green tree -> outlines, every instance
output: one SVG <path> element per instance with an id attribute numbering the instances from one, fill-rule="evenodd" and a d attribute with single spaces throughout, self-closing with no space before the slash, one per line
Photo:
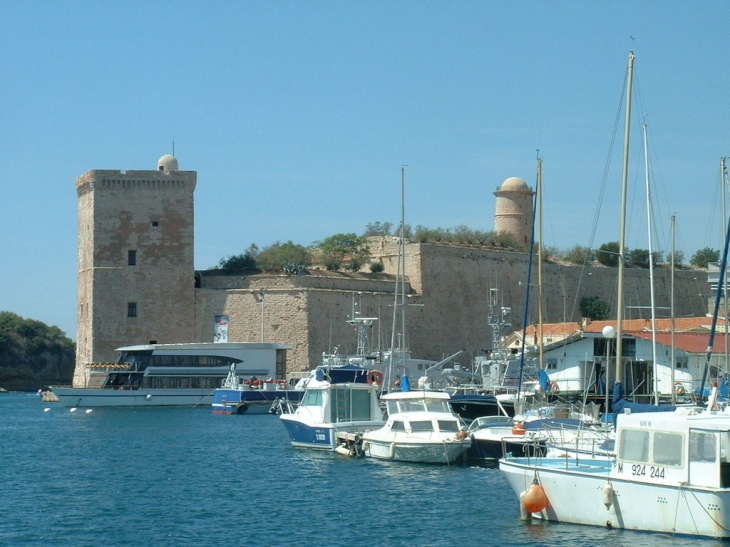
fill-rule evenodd
<path id="1" fill-rule="evenodd" d="M 391 235 L 392 223 L 387 222 L 383 222 L 375 221 L 377 222 L 367 224 L 365 231 L 363 235 L 367 237 L 380 236 L 386 236 Z"/>
<path id="2" fill-rule="evenodd" d="M 306 247 L 294 243 L 290 240 L 283 244 L 278 241 L 270 246 L 263 249 L 259 252 L 257 260 L 258 267 L 263 271 L 272 272 L 284 272 L 290 274 L 304 274 L 312 264 L 311 252 Z"/>
<path id="3" fill-rule="evenodd" d="M 675 250 L 674 255 L 674 262 L 676 268 L 684 264 L 685 254 L 680 250 Z M 671 251 L 667 253 L 665 260 L 667 264 L 672 264 L 672 255 Z"/>
<path id="4" fill-rule="evenodd" d="M 374 261 L 376 262 L 371 262 L 370 267 L 370 271 L 373 273 L 380 273 L 384 271 L 384 265 L 382 261 Z"/>
<path id="5" fill-rule="evenodd" d="M 587 317 L 593 320 L 605 320 L 609 318 L 610 311 L 610 307 L 607 301 L 597 296 L 585 297 L 581 298 L 579 305 L 583 317 Z"/>
<path id="6" fill-rule="evenodd" d="M 640 267 L 644 268 L 648 268 L 650 264 L 649 262 L 650 258 L 650 251 L 643 249 L 632 249 L 628 254 L 628 261 L 631 265 Z"/>
<path id="7" fill-rule="evenodd" d="M 573 264 L 584 264 L 595 260 L 595 254 L 592 249 L 580 245 L 576 245 L 565 252 L 563 258 L 567 261 Z"/>
<path id="8" fill-rule="evenodd" d="M 255 244 L 251 244 L 249 248 L 245 253 L 238 255 L 232 255 L 225 259 L 221 259 L 216 269 L 232 271 L 236 271 L 251 270 L 257 268 L 257 258 L 259 254 L 258 248 Z"/>
<path id="9" fill-rule="evenodd" d="M 617 266 L 620 255 L 620 247 L 618 242 L 609 242 L 601 245 L 595 253 L 596 260 L 601 264 L 607 266 Z"/>
<path id="10" fill-rule="evenodd" d="M 358 271 L 367 263 L 370 258 L 370 251 L 367 236 L 358 236 L 353 233 L 343 233 L 334 235 L 327 238 L 318 244 L 322 254 L 322 260 L 327 270 L 335 271 L 345 268 L 351 271 Z"/>
<path id="11" fill-rule="evenodd" d="M 706 247 L 695 252 L 695 254 L 691 257 L 690 262 L 691 265 L 702 268 L 707 268 L 709 262 L 719 262 L 720 252 L 721 251 Z"/>

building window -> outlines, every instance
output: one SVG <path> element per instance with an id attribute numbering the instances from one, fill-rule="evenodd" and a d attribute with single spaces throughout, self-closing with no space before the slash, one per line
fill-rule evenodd
<path id="1" fill-rule="evenodd" d="M 152 227 L 157 227 L 159 226 L 159 222 L 157 221 L 152 221 Z"/>
<path id="2" fill-rule="evenodd" d="M 127 307 L 127 317 L 137 317 L 137 303 L 135 302 L 128 302 Z"/>
<path id="3" fill-rule="evenodd" d="M 129 250 L 128 253 L 128 265 L 132 266 L 136 265 L 137 259 L 137 254 L 136 250 Z"/>

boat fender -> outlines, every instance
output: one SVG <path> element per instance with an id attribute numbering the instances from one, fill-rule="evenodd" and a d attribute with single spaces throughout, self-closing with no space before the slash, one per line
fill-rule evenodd
<path id="1" fill-rule="evenodd" d="M 524 502 L 524 498 L 526 494 L 526 491 L 524 491 L 519 494 L 520 516 L 521 520 L 530 520 L 532 515 L 526 508 Z"/>
<path id="2" fill-rule="evenodd" d="M 390 444 L 389 457 L 390 459 L 394 459 L 395 458 L 395 454 L 396 444 L 397 443 L 393 442 L 391 443 Z"/>
<path id="3" fill-rule="evenodd" d="M 608 481 L 603 490 L 603 503 L 608 510 L 613 503 L 614 491 L 612 485 Z"/>
<path id="4" fill-rule="evenodd" d="M 351 456 L 352 455 L 350 451 L 346 446 L 342 445 L 338 445 L 336 449 L 336 452 L 341 455 L 347 456 Z"/>
<path id="5" fill-rule="evenodd" d="M 526 510 L 531 513 L 538 513 L 547 507 L 548 502 L 547 497 L 542 486 L 535 479 L 528 489 L 527 489 L 522 497 L 522 502 Z"/>
<path id="6" fill-rule="evenodd" d="M 363 441 L 362 443 L 362 447 L 363 451 L 367 452 L 369 448 L 369 442 L 367 441 Z"/>
<path id="7" fill-rule="evenodd" d="M 383 373 L 378 370 L 371 370 L 367 376 L 367 383 L 370 384 L 382 385 L 383 379 Z"/>
<path id="8" fill-rule="evenodd" d="M 462 440 L 466 439 L 467 435 L 466 431 L 462 430 L 460 430 L 457 435 L 458 440 Z"/>
<path id="9" fill-rule="evenodd" d="M 550 391 L 553 393 L 559 393 L 560 389 L 558 383 L 554 381 L 550 383 Z"/>

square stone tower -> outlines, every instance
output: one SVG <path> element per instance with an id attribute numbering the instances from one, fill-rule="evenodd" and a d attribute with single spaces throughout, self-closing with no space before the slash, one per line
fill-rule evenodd
<path id="1" fill-rule="evenodd" d="M 169 154 L 159 159 L 157 170 L 120 171 L 116 170 L 91 170 L 79 177 L 76 182 L 78 201 L 78 331 L 74 386 L 85 386 L 89 378 L 88 366 L 93 363 L 113 362 L 116 358 L 116 348 L 137 344 L 193 342 L 195 309 L 194 251 L 194 195 L 197 179 L 196 171 L 178 171 L 178 160 Z"/>

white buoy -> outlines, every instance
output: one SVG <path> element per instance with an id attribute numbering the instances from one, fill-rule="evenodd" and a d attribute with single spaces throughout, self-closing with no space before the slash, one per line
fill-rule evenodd
<path id="1" fill-rule="evenodd" d="M 46 407 L 48 408 L 44 408 L 44 412 L 49 412 L 50 410 L 50 408 Z"/>
<path id="2" fill-rule="evenodd" d="M 86 414 L 90 414 L 92 411 L 92 409 L 87 409 L 85 412 Z"/>
<path id="3" fill-rule="evenodd" d="M 77 408 L 73 407 L 75 408 L 71 408 L 70 411 L 71 413 L 76 412 Z"/>
<path id="4" fill-rule="evenodd" d="M 531 520 L 532 515 L 526 508 L 524 504 L 524 496 L 526 495 L 526 491 L 522 491 L 519 496 L 520 516 L 521 520 Z"/>
<path id="5" fill-rule="evenodd" d="M 608 481 L 603 490 L 603 503 L 608 510 L 613 503 L 614 489 Z"/>
<path id="6" fill-rule="evenodd" d="M 146 397 L 147 400 L 151 400 L 152 398 L 152 394 L 147 394 Z"/>

